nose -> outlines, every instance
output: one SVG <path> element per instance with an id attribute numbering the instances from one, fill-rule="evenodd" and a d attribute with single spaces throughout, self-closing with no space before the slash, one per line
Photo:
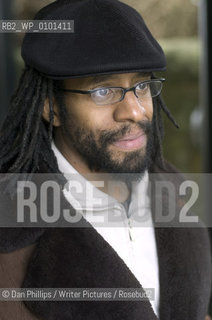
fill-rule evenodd
<path id="1" fill-rule="evenodd" d="M 149 119 L 150 115 L 150 112 L 152 108 L 152 99 L 141 101 L 138 100 L 133 91 L 128 91 L 125 95 L 124 99 L 118 103 L 117 102 L 116 107 L 114 111 L 114 120 L 117 122 L 122 122 L 126 121 L 137 122 L 144 120 L 151 120 Z"/>

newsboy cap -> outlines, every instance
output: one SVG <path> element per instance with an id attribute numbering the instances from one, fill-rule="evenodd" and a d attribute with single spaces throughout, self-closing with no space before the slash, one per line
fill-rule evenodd
<path id="1" fill-rule="evenodd" d="M 61 79 L 96 75 L 131 72 L 141 72 L 164 71 L 166 67 L 166 59 L 163 51 L 148 29 L 141 15 L 133 8 L 117 0 L 58 0 L 41 9 L 35 16 L 35 20 L 74 20 L 74 33 L 26 33 L 22 46 L 22 54 L 25 64 L 34 68 L 46 76 L 55 79 Z"/>

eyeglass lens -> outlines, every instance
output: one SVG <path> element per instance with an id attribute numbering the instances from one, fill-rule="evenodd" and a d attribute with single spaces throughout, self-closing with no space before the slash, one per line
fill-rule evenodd
<path id="1" fill-rule="evenodd" d="M 104 88 L 91 93 L 91 97 L 96 104 L 103 105 L 111 104 L 117 102 L 121 100 L 124 93 L 123 89 L 121 88 Z"/>
<path id="2" fill-rule="evenodd" d="M 145 83 L 141 83 L 136 86 L 136 90 L 135 91 L 138 98 L 151 98 L 155 97 L 160 94 L 162 87 L 162 82 L 160 81 L 153 81 L 151 82 Z"/>
<path id="3" fill-rule="evenodd" d="M 106 87 L 104 88 L 98 89 L 91 93 L 91 97 L 94 102 L 98 105 L 107 105 L 115 103 L 122 100 L 122 99 L 124 95 L 124 89 L 120 88 Z M 162 87 L 162 82 L 157 80 L 153 81 L 144 83 L 143 82 L 138 84 L 135 89 L 135 93 L 138 99 L 146 99 L 155 97 L 160 94 Z"/>

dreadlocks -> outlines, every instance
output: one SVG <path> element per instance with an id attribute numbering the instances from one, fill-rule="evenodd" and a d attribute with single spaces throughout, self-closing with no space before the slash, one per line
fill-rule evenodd
<path id="1" fill-rule="evenodd" d="M 61 96 L 58 90 L 58 85 L 55 85 L 54 81 L 43 76 L 32 68 L 26 68 L 21 76 L 18 87 L 11 99 L 9 110 L 0 132 L 0 173 L 32 173 L 39 169 L 39 165 L 40 161 L 45 162 L 50 171 L 55 172 L 59 172 L 59 171 L 56 159 L 51 149 L 51 145 L 54 115 L 53 108 L 53 96 L 60 105 L 60 115 L 62 119 L 65 111 Z M 42 115 L 44 104 L 47 98 L 49 102 L 49 122 L 48 124 L 43 120 Z"/>
<path id="2" fill-rule="evenodd" d="M 66 113 L 65 103 L 60 91 L 63 81 L 49 79 L 43 76 L 38 72 L 32 68 L 26 67 L 20 79 L 18 87 L 11 99 L 9 110 L 0 132 L 0 173 L 33 173 L 39 170 L 39 163 L 45 162 L 49 172 L 59 173 L 59 170 L 56 158 L 51 148 L 51 144 L 53 133 L 53 122 L 54 118 L 53 103 L 54 98 L 59 106 L 59 114 L 62 125 L 64 124 Z M 156 150 L 155 148 L 154 162 L 160 167 L 164 167 L 164 163 L 162 153 L 162 142 L 164 134 L 161 113 L 162 109 L 176 127 L 178 127 L 175 121 L 163 101 L 161 97 L 157 97 L 154 101 L 153 125 L 155 142 Z M 49 101 L 49 122 L 47 123 L 42 117 L 43 110 L 46 99 Z"/>
<path id="3" fill-rule="evenodd" d="M 152 123 L 153 127 L 154 137 L 154 145 L 156 146 L 155 150 L 155 154 L 153 156 L 153 163 L 158 165 L 158 167 L 162 169 L 166 169 L 165 167 L 165 163 L 163 158 L 163 154 L 162 141 L 164 137 L 164 130 L 162 118 L 161 113 L 161 109 L 165 113 L 168 118 L 173 124 L 176 128 L 180 128 L 176 122 L 168 109 L 165 104 L 161 96 L 157 96 L 159 97 L 154 98 L 153 104 L 154 108 Z"/>
<path id="4" fill-rule="evenodd" d="M 154 137 L 155 152 L 153 156 L 153 163 L 157 165 L 158 167 L 162 169 L 166 169 L 166 167 L 163 156 L 163 150 L 162 143 L 164 136 L 164 130 L 162 118 L 161 114 L 161 110 L 165 113 L 168 118 L 173 124 L 176 128 L 180 128 L 179 127 L 171 113 L 166 106 L 166 105 L 161 95 L 160 95 L 153 99 L 153 105 L 154 109 L 152 123 L 153 127 Z M 152 79 L 156 79 L 155 75 L 153 73 L 151 76 Z"/>

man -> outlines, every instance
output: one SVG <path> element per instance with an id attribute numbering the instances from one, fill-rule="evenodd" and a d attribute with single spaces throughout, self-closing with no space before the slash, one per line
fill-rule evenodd
<path id="1" fill-rule="evenodd" d="M 159 173 L 158 179 L 163 180 L 163 174 L 176 171 L 162 158 L 163 127 L 161 117 L 161 109 L 176 124 L 160 96 L 164 79 L 157 79 L 153 72 L 165 70 L 166 63 L 163 51 L 149 31 L 140 15 L 132 8 L 115 0 L 82 0 L 78 1 L 63 0 L 54 2 L 41 10 L 34 19 L 45 20 L 75 20 L 75 33 L 56 34 L 50 33 L 27 34 L 23 42 L 22 53 L 26 66 L 13 99 L 1 132 L 0 142 L 1 152 L 0 161 L 1 173 L 63 173 L 65 178 L 58 178 L 61 189 L 61 209 L 71 210 L 73 215 L 78 212 L 81 216 L 80 220 L 65 228 L 20 228 L 0 229 L 1 268 L 0 287 L 5 288 L 139 288 L 143 294 L 146 288 L 153 288 L 155 292 L 154 300 L 97 301 L 30 301 L 6 303 L 2 302 L 0 308 L 1 319 L 115 319 L 176 319 L 204 319 L 207 313 L 211 282 L 211 268 L 208 237 L 205 228 L 165 227 L 153 221 L 157 216 L 157 190 L 149 194 L 149 182 L 153 183 L 155 178 L 151 178 L 150 173 Z M 87 182 L 91 188 L 96 180 L 95 192 L 102 201 L 90 204 L 88 195 L 73 194 L 73 178 L 69 174 L 76 174 L 84 186 Z M 125 219 L 119 221 L 118 227 L 113 227 L 113 221 L 107 227 L 98 225 L 91 215 L 107 211 L 109 220 L 116 205 Z M 2 202 L 1 216 L 5 215 L 5 202 L 7 206 L 7 216 L 14 220 L 16 201 L 12 199 Z M 132 225 L 133 217 L 145 215 L 148 226 L 137 228 Z M 176 173 L 172 182 L 178 186 L 183 179 Z M 50 215 L 53 210 L 53 203 L 60 200 L 53 198 L 47 210 Z M 118 192 L 109 186 L 110 179 L 119 186 Z M 169 211 L 165 204 L 163 210 L 166 215 Z M 17 176 L 8 185 L 15 185 Z M 105 173 L 104 184 L 99 183 Z M 178 208 L 183 205 L 177 200 Z M 161 203 L 167 203 L 164 196 Z M 2 198 L 11 199 L 6 195 Z"/>

